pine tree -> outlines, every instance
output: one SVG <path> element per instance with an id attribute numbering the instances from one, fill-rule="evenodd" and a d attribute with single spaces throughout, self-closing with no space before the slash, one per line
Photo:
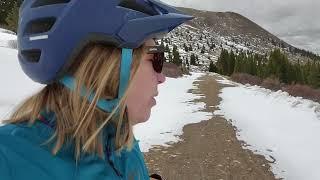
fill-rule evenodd
<path id="1" fill-rule="evenodd" d="M 164 49 L 165 45 L 164 47 L 164 41 L 165 40 L 161 39 L 161 42 L 160 47 L 161 45 Z"/>
<path id="2" fill-rule="evenodd" d="M 237 67 L 234 67 L 238 70 L 235 72 L 245 72 L 244 63 L 245 65 L 245 55 L 242 51 L 236 58 L 238 63 Z"/>
<path id="3" fill-rule="evenodd" d="M 190 64 L 192 65 L 196 65 L 196 57 L 193 52 L 190 57 Z"/>
<path id="4" fill-rule="evenodd" d="M 170 52 L 170 48 L 169 48 L 168 44 L 166 44 L 165 51 L 166 52 Z"/>
<path id="5" fill-rule="evenodd" d="M 315 89 L 318 85 L 319 79 L 318 80 L 319 74 L 319 73 L 316 62 L 314 61 L 313 60 L 312 66 L 310 68 L 310 72 L 307 78 L 308 82 L 309 85 L 315 87 Z"/>
<path id="6" fill-rule="evenodd" d="M 250 74 L 250 69 L 251 71 L 250 66 L 250 55 L 249 54 L 245 54 L 243 61 L 242 70 L 242 72 L 249 74 Z"/>
<path id="7" fill-rule="evenodd" d="M 280 76 L 281 77 L 279 77 L 281 81 L 285 83 L 289 83 L 289 61 L 286 55 L 284 54 L 282 54 L 281 56 L 280 69 L 280 73 L 279 71 Z"/>
<path id="8" fill-rule="evenodd" d="M 6 20 L 6 21 L 8 25 L 8 29 L 13 31 L 16 32 L 17 32 L 18 23 L 19 17 L 19 11 L 18 2 L 15 2 L 15 3 L 13 7 L 10 12 L 9 12 L 7 17 Z"/>
<path id="9" fill-rule="evenodd" d="M 187 53 L 189 50 L 188 46 L 184 43 L 183 47 L 184 45 L 184 49 Z"/>
<path id="10" fill-rule="evenodd" d="M 318 63 L 317 66 L 317 73 L 315 85 L 316 88 L 320 89 L 320 63 Z"/>
<path id="11" fill-rule="evenodd" d="M 215 48 L 215 44 L 213 43 L 211 43 L 210 48 L 211 50 Z"/>
<path id="12" fill-rule="evenodd" d="M 239 58 L 237 57 L 236 56 L 235 62 L 234 73 L 238 73 L 242 71 L 240 71 L 241 62 Z"/>
<path id="13" fill-rule="evenodd" d="M 218 70 L 215 64 L 211 61 L 210 60 L 209 68 L 209 72 L 213 72 L 217 73 L 218 71 Z"/>
<path id="14" fill-rule="evenodd" d="M 257 74 L 257 64 L 255 58 L 253 54 L 250 54 L 248 57 L 248 63 L 249 69 L 248 73 L 254 76 L 258 75 Z"/>
<path id="15" fill-rule="evenodd" d="M 169 56 L 168 54 L 169 60 L 170 61 L 168 62 L 173 63 L 173 60 L 171 52 L 169 50 Z"/>
<path id="16" fill-rule="evenodd" d="M 287 82 L 289 84 L 296 83 L 297 79 L 295 70 L 295 66 L 290 63 L 288 63 L 287 72 L 287 79 L 288 77 Z"/>
<path id="17" fill-rule="evenodd" d="M 300 61 L 299 59 L 297 64 L 293 65 L 294 66 L 295 78 L 296 76 L 295 82 L 298 83 L 302 84 L 304 83 L 303 80 L 302 66 L 300 65 Z"/>
<path id="18" fill-rule="evenodd" d="M 173 48 L 173 52 L 177 51 L 177 47 L 174 43 Z"/>
<path id="19" fill-rule="evenodd" d="M 176 45 L 174 45 L 173 48 L 173 53 L 172 51 L 173 57 L 173 63 L 179 66 L 183 63 L 182 62 L 178 49 Z"/>
<path id="20" fill-rule="evenodd" d="M 308 78 L 311 66 L 309 60 L 306 64 L 302 65 L 301 66 L 302 81 L 302 84 L 308 84 Z"/>
<path id="21" fill-rule="evenodd" d="M 17 4 L 17 0 L 1 0 L 0 3 L 0 25 L 7 25 L 7 21 L 6 20 L 9 14 L 10 13 L 11 13 L 14 6 L 18 6 L 19 7 L 21 3 L 20 0 Z"/>
<path id="22" fill-rule="evenodd" d="M 196 57 L 196 65 L 199 65 L 199 58 L 197 54 Z"/>
<path id="23" fill-rule="evenodd" d="M 280 64 L 281 58 L 281 53 L 279 49 L 275 49 L 277 50 L 272 51 L 269 57 L 268 66 L 267 65 L 268 69 L 268 76 L 273 76 L 279 78 L 280 76 L 280 70 L 281 62 Z"/>
<path id="24" fill-rule="evenodd" d="M 263 61 L 262 63 L 263 59 L 263 56 L 260 56 L 256 54 L 255 56 L 256 68 L 256 75 L 261 78 L 263 77 Z"/>
<path id="25" fill-rule="evenodd" d="M 234 73 L 235 65 L 235 56 L 232 50 L 229 57 L 228 68 L 228 75 L 232 75 Z"/>
<path id="26" fill-rule="evenodd" d="M 220 57 L 219 57 L 217 62 L 218 72 L 223 75 L 228 75 L 229 71 L 228 63 L 229 59 L 229 54 L 227 50 L 223 49 L 221 52 Z"/>
<path id="27" fill-rule="evenodd" d="M 201 53 L 204 54 L 205 52 L 205 47 L 204 44 L 201 50 Z"/>

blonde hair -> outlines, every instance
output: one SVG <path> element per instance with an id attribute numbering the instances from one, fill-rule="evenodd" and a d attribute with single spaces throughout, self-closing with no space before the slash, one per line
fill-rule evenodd
<path id="1" fill-rule="evenodd" d="M 18 106 L 9 119 L 3 123 L 16 123 L 28 121 L 31 126 L 39 117 L 40 111 L 54 112 L 56 117 L 56 126 L 54 134 L 46 143 L 55 140 L 55 145 L 52 149 L 52 152 L 55 156 L 65 143 L 72 141 L 75 145 L 75 158 L 77 161 L 82 153 L 96 153 L 103 158 L 103 153 L 102 130 L 109 122 L 116 126 L 115 145 L 118 150 L 124 147 L 131 148 L 133 140 L 132 126 L 127 117 L 126 113 L 125 100 L 128 93 L 125 92 L 118 105 L 111 113 L 104 112 L 96 107 L 97 103 L 99 99 L 112 99 L 117 98 L 119 85 L 119 80 L 121 56 L 121 49 L 98 44 L 92 44 L 85 47 L 74 61 L 69 72 L 75 77 L 77 85 L 75 91 L 71 91 L 59 83 L 54 83 L 46 86 L 39 92 L 28 98 Z M 133 59 L 130 79 L 132 79 L 137 70 L 141 60 L 146 51 L 145 46 L 133 50 Z M 87 99 L 89 92 L 86 97 L 80 97 L 82 86 L 94 92 L 96 92 L 91 104 Z"/>

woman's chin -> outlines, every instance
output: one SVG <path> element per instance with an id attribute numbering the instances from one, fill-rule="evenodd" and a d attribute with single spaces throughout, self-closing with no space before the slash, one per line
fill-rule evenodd
<path id="1" fill-rule="evenodd" d="M 143 123 L 149 120 L 150 116 L 150 110 L 149 112 L 144 115 L 145 116 L 140 117 L 135 120 L 134 121 L 134 126 L 136 124 Z"/>
<path id="2" fill-rule="evenodd" d="M 149 120 L 150 116 L 150 113 L 148 113 L 145 117 L 141 118 L 141 121 L 140 119 L 139 123 L 143 123 Z"/>

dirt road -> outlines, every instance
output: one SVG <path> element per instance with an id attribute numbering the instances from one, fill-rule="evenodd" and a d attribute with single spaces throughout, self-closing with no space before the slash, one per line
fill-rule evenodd
<path id="1" fill-rule="evenodd" d="M 254 154 L 249 150 L 242 149 L 241 143 L 236 138 L 236 130 L 224 117 L 214 116 L 210 120 L 188 125 L 183 128 L 183 134 L 181 138 L 183 141 L 173 144 L 169 147 L 155 147 L 145 154 L 146 162 L 149 168 L 150 173 L 157 173 L 167 180 L 242 180 L 263 180 L 276 179 L 270 169 L 269 162 L 263 156 Z M 202 98 L 197 100 L 205 103 L 206 107 L 204 111 L 209 112 L 214 112 L 221 99 L 218 97 L 219 91 L 224 86 L 216 82 L 217 77 L 213 75 L 205 75 L 195 82 L 197 88 L 191 91 L 192 93 L 206 95 Z"/>

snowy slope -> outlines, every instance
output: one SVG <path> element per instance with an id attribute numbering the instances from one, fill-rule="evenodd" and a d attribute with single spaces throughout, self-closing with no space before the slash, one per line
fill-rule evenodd
<path id="1" fill-rule="evenodd" d="M 222 89 L 220 96 L 223 100 L 219 106 L 220 110 L 215 112 L 216 115 L 222 115 L 227 119 L 231 119 L 232 124 L 238 128 L 238 139 L 246 142 L 250 146 L 246 147 L 263 155 L 270 161 L 276 161 L 272 164 L 273 172 L 279 177 L 283 177 L 289 180 L 316 180 L 320 179 L 320 142 L 318 139 L 320 136 L 320 104 L 315 102 L 297 97 L 293 97 L 282 91 L 273 92 L 267 89 L 261 88 L 257 86 L 245 86 L 225 80 L 220 83 L 232 84 L 236 87 L 229 87 Z"/>

